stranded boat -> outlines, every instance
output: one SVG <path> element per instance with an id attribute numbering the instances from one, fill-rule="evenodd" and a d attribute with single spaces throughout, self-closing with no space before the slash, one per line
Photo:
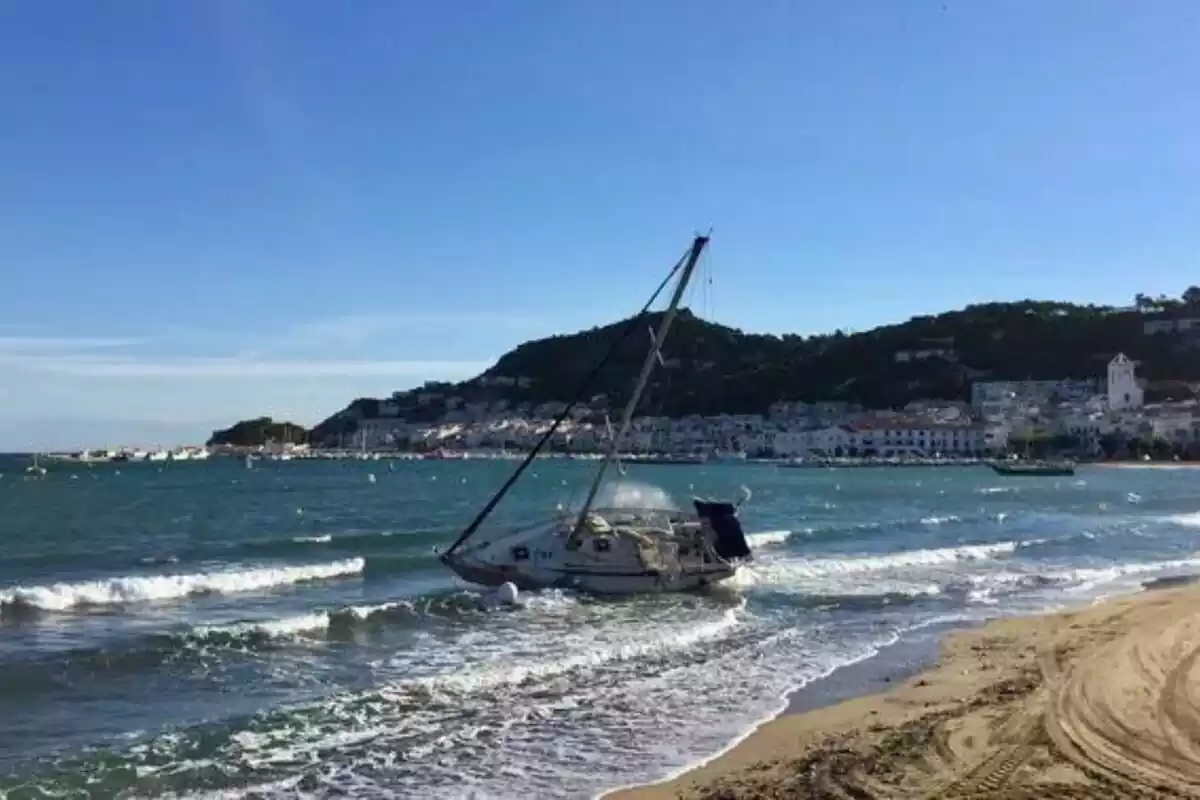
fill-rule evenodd
<path id="1" fill-rule="evenodd" d="M 709 238 L 700 235 L 636 317 L 632 318 L 586 381 L 574 401 L 563 410 L 516 471 L 441 557 L 442 562 L 464 579 L 487 587 L 511 583 L 523 590 L 562 587 L 604 594 L 687 591 L 728 579 L 751 554 L 737 512 L 749 493 L 738 503 L 693 498 L 691 512 L 671 507 L 644 507 L 644 493 L 634 493 L 635 499 L 597 508 L 597 500 L 607 472 L 614 466 L 623 473 L 617 454 L 655 366 L 681 300 Z M 620 346 L 640 325 L 642 316 L 677 273 L 679 277 L 614 436 L 591 484 L 582 508 L 514 530 L 480 533 L 483 523 L 576 405 Z M 667 502 L 657 501 L 658 506 L 672 506 Z"/>

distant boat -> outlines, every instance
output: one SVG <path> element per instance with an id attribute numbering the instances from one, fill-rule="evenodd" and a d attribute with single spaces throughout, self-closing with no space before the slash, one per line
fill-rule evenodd
<path id="1" fill-rule="evenodd" d="M 677 454 L 638 456 L 628 460 L 634 463 L 660 465 L 701 465 L 706 463 L 708 459 L 707 455 L 702 453 L 689 453 L 687 454 Z"/>
<path id="2" fill-rule="evenodd" d="M 45 467 L 41 466 L 38 453 L 34 453 L 33 456 L 32 463 L 24 469 L 27 474 L 40 475 L 45 475 L 47 471 Z"/>
<path id="3" fill-rule="evenodd" d="M 990 461 L 989 465 L 997 474 L 1009 476 L 1070 476 L 1075 474 L 1075 463 L 1071 461 L 1028 460 Z"/>

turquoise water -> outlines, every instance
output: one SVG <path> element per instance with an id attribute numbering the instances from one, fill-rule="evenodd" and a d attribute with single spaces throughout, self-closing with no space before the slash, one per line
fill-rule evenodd
<path id="1" fill-rule="evenodd" d="M 9 797 L 138 796 L 590 797 L 604 788 L 664 776 L 720 749 L 780 707 L 786 692 L 935 623 L 1038 610 L 1132 589 L 1153 576 L 1193 572 L 1199 564 L 1200 471 L 1083 469 L 1073 478 L 1000 478 L 985 468 L 808 471 L 754 465 L 632 466 L 630 477 L 662 487 L 681 501 L 694 494 L 734 496 L 742 483 L 755 491 L 743 515 L 757 558 L 732 584 L 707 594 L 612 601 L 556 592 L 525 595 L 521 608 L 485 611 L 476 592 L 441 568 L 432 551 L 448 543 L 514 465 L 504 462 L 363 462 L 261 462 L 249 470 L 236 460 L 201 463 L 52 466 L 44 478 L 26 477 L 21 462 L 0 462 L 0 792 Z M 576 497 L 592 466 L 582 462 L 539 461 L 498 515 L 513 521 L 541 515 Z"/>

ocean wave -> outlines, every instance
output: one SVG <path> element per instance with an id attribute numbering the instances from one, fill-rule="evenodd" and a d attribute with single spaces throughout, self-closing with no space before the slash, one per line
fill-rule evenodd
<path id="1" fill-rule="evenodd" d="M 1183 513 L 1159 517 L 1160 521 L 1171 523 L 1186 527 L 1200 527 L 1200 511 L 1195 512 Z"/>
<path id="2" fill-rule="evenodd" d="M 789 544 L 801 541 L 811 542 L 840 541 L 859 535 L 866 534 L 864 538 L 894 534 L 899 532 L 964 523 L 989 523 L 1000 522 L 1004 519 L 994 514 L 977 513 L 968 515 L 952 514 L 902 517 L 884 522 L 878 521 L 844 522 L 829 521 L 802 526 L 792 530 L 787 538 Z M 767 543 L 775 543 L 769 539 Z"/>
<path id="3" fill-rule="evenodd" d="M 1125 578 L 1135 578 L 1139 581 L 1149 576 L 1162 577 L 1167 573 L 1176 574 L 1193 574 L 1200 570 L 1200 554 L 1189 558 L 1173 559 L 1144 562 L 1132 562 L 1099 567 L 1063 568 L 1055 571 L 1050 575 L 1068 584 L 1073 591 L 1088 591 L 1107 584 L 1118 582 Z"/>
<path id="4" fill-rule="evenodd" d="M 409 553 L 415 558 L 429 558 L 437 545 L 452 538 L 454 531 L 450 529 L 401 531 L 383 530 L 294 534 L 265 538 L 231 541 L 214 540 L 190 543 L 186 546 L 149 553 L 136 551 L 127 543 L 105 545 L 86 551 L 65 549 L 49 553 L 20 553 L 3 556 L 6 566 L 19 566 L 23 572 L 42 569 L 69 569 L 73 567 L 101 568 L 114 570 L 138 566 L 202 562 L 209 560 L 235 561 L 244 557 L 279 557 L 312 555 L 316 553 L 358 555 Z"/>
<path id="5" fill-rule="evenodd" d="M 734 585 L 751 586 L 762 583 L 785 583 L 795 579 L 824 577 L 886 571 L 901 568 L 939 566 L 968 561 L 978 561 L 1013 554 L 1019 546 L 1019 542 L 1007 541 L 997 543 L 902 551 L 888 554 L 817 558 L 790 559 L 743 566 L 731 581 Z"/>
<path id="6" fill-rule="evenodd" d="M 453 537 L 454 531 L 447 529 L 433 530 L 394 531 L 390 530 L 367 530 L 298 534 L 285 537 L 266 538 L 230 543 L 233 549 L 254 553 L 284 555 L 314 551 L 324 552 L 342 550 L 368 553 L 395 548 L 420 549 L 431 552 L 433 546 Z"/>
<path id="7" fill-rule="evenodd" d="M 948 523 L 962 521 L 962 517 L 955 515 L 947 515 L 943 516 L 932 516 L 921 518 L 920 524 L 929 526 L 940 525 Z"/>
<path id="8" fill-rule="evenodd" d="M 792 608 L 825 611 L 850 611 L 869 612 L 891 607 L 907 605 L 941 597 L 944 589 L 936 583 L 920 585 L 885 584 L 877 588 L 865 587 L 860 591 L 832 592 L 828 593 L 816 592 L 797 595 L 788 593 L 786 603 Z M 762 600 L 771 593 L 765 592 L 756 596 Z"/>
<path id="9" fill-rule="evenodd" d="M 386 602 L 311 610 L 287 616 L 195 625 L 179 629 L 106 639 L 95 644 L 55 651 L 33 650 L 25 657 L 0 662 L 0 693 L 9 694 L 64 687 L 76 679 L 127 673 L 173 664 L 182 666 L 236 653 L 248 655 L 289 648 L 315 646 L 330 642 L 355 640 L 362 633 L 419 625 L 434 619 L 457 625 L 474 616 L 483 622 L 489 614 L 510 614 L 561 615 L 578 605 L 580 599 L 558 589 L 523 595 L 516 606 L 495 606 L 485 602 L 483 593 L 464 591 L 443 592 Z"/>
<path id="10" fill-rule="evenodd" d="M 318 610 L 286 617 L 199 626 L 173 638 L 177 643 L 203 643 L 250 644 L 260 641 L 279 641 L 293 639 L 334 638 L 371 627 L 393 625 L 423 619 L 440 619 L 452 620 L 474 615 L 528 611 L 541 612 L 556 605 L 569 606 L 575 601 L 559 591 L 524 594 L 516 606 L 495 606 L 485 603 L 483 593 L 458 591 L 404 599 L 382 603 L 350 606 L 328 610 Z"/>
<path id="11" fill-rule="evenodd" d="M 68 611 L 72 609 L 177 599 L 200 594 L 223 594 L 261 590 L 303 582 L 341 577 L 362 573 L 365 565 L 364 558 L 351 558 L 330 563 L 295 566 L 230 569 L 221 571 L 158 575 L 127 576 L 71 583 L 16 587 L 0 590 L 0 609 L 32 609 L 46 611 Z"/>
<path id="12" fill-rule="evenodd" d="M 673 691 L 677 671 L 703 668 L 747 643 L 738 638 L 743 606 L 723 610 L 713 617 L 663 629 L 655 625 L 598 637 L 570 632 L 560 647 L 514 650 L 505 657 L 471 658 L 456 650 L 424 666 L 437 672 L 403 677 L 413 671 L 407 661 L 399 666 L 400 674 L 372 688 L 345 691 L 253 715 L 227 717 L 153 737 L 111 753 L 45 761 L 37 777 L 25 776 L 23 785 L 54 786 L 65 776 L 88 775 L 94 786 L 102 784 L 129 796 L 171 796 L 178 790 L 193 796 L 198 786 L 240 797 L 251 788 L 302 786 L 322 795 L 323 777 L 311 773 L 331 758 L 344 778 L 370 783 L 376 756 L 386 750 L 401 773 L 382 781 L 406 796 L 436 796 L 407 786 L 412 769 L 425 774 L 427 758 L 452 742 L 490 744 L 495 734 L 515 725 L 532 726 L 529 736 L 540 736 L 538 729 L 559 714 L 615 714 L 635 699 L 618 690 L 624 677 L 645 680 Z M 362 767 L 352 775 L 343 769 L 348 761 Z M 0 792 L 15 785 L 0 778 Z M 195 781 L 198 771 L 206 775 L 202 784 Z M 689 672 L 678 676 L 690 686 Z M 762 641 L 762 632 L 746 641 Z"/>
<path id="13" fill-rule="evenodd" d="M 735 607 L 727 609 L 715 620 L 648 639 L 630 637 L 626 639 L 617 638 L 554 660 L 535 659 L 494 662 L 482 667 L 473 667 L 447 674 L 434 675 L 401 682 L 378 690 L 379 697 L 386 701 L 394 701 L 416 692 L 449 692 L 459 695 L 467 695 L 504 686 L 514 686 L 566 675 L 584 669 L 591 669 L 615 662 L 626 662 L 656 657 L 666 657 L 700 643 L 720 638 L 739 624 L 741 613 L 745 608 L 745 601 Z"/>
<path id="14" fill-rule="evenodd" d="M 746 534 L 746 539 L 752 548 L 763 548 L 787 543 L 792 534 L 791 530 L 774 530 Z"/>

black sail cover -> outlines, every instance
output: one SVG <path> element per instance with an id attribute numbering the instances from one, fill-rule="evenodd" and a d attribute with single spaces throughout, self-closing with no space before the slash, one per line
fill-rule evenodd
<path id="1" fill-rule="evenodd" d="M 750 558 L 751 552 L 734 504 L 727 501 L 709 501 L 694 499 L 693 503 L 699 517 L 707 520 L 715 534 L 714 550 L 724 560 Z"/>

